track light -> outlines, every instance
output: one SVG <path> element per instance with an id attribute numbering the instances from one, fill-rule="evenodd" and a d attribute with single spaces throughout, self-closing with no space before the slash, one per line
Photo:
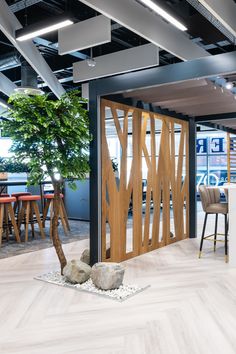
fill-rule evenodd
<path id="1" fill-rule="evenodd" d="M 21 29 L 17 30 L 15 36 L 17 41 L 25 41 L 42 35 L 59 29 L 70 25 L 74 23 L 71 19 L 59 16 L 54 19 L 49 18 L 49 20 L 38 23 L 31 25 L 29 25 Z"/>
<path id="2" fill-rule="evenodd" d="M 163 9 L 158 5 L 151 0 L 139 0 L 140 2 L 148 7 L 166 20 L 177 28 L 182 31 L 186 31 L 187 30 L 186 26 L 185 26 L 175 18 Z"/>

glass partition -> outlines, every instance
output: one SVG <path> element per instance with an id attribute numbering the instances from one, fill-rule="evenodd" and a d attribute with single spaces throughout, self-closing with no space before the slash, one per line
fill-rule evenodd
<path id="1" fill-rule="evenodd" d="M 208 185 L 218 186 L 222 185 L 227 182 L 227 137 L 225 132 L 217 131 L 204 131 L 197 133 L 196 149 L 197 157 L 197 191 L 199 185 L 203 184 Z"/>

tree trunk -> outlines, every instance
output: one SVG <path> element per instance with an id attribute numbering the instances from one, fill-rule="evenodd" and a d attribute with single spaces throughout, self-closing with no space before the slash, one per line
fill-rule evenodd
<path id="1" fill-rule="evenodd" d="M 66 266 L 67 262 L 62 246 L 58 233 L 58 228 L 59 212 L 60 198 L 61 200 L 60 194 L 61 190 L 60 186 L 60 182 L 56 181 L 52 178 L 54 189 L 54 195 L 53 210 L 52 231 L 52 235 L 53 245 L 56 251 L 58 258 L 60 262 L 61 269 L 61 273 L 62 275 L 63 268 Z"/>

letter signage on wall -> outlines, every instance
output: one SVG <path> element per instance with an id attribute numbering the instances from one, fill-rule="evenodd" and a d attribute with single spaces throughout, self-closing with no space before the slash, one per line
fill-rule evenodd
<path id="1" fill-rule="evenodd" d="M 205 137 L 197 138 L 196 143 L 196 153 L 199 154 L 216 154 L 214 153 L 220 154 L 218 153 L 226 154 L 226 142 L 224 137 L 219 137 L 213 136 L 215 137 Z"/>

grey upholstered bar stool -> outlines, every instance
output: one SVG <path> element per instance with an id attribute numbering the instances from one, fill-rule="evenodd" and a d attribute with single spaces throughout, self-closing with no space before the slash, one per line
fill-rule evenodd
<path id="1" fill-rule="evenodd" d="M 199 191 L 203 209 L 205 213 L 205 216 L 200 245 L 199 259 L 201 255 L 203 244 L 203 240 L 206 239 L 214 241 L 214 253 L 216 249 L 216 242 L 221 240 L 217 240 L 218 215 L 223 213 L 225 220 L 225 231 L 224 235 L 225 251 L 225 261 L 228 262 L 228 246 L 227 242 L 228 226 L 227 213 L 228 215 L 228 203 L 220 202 L 220 192 L 219 188 L 208 188 L 203 185 L 199 186 Z M 205 232 L 208 214 L 216 214 L 215 223 L 215 232 L 211 235 L 205 236 Z M 215 237 L 213 239 L 209 238 L 213 236 Z"/>

